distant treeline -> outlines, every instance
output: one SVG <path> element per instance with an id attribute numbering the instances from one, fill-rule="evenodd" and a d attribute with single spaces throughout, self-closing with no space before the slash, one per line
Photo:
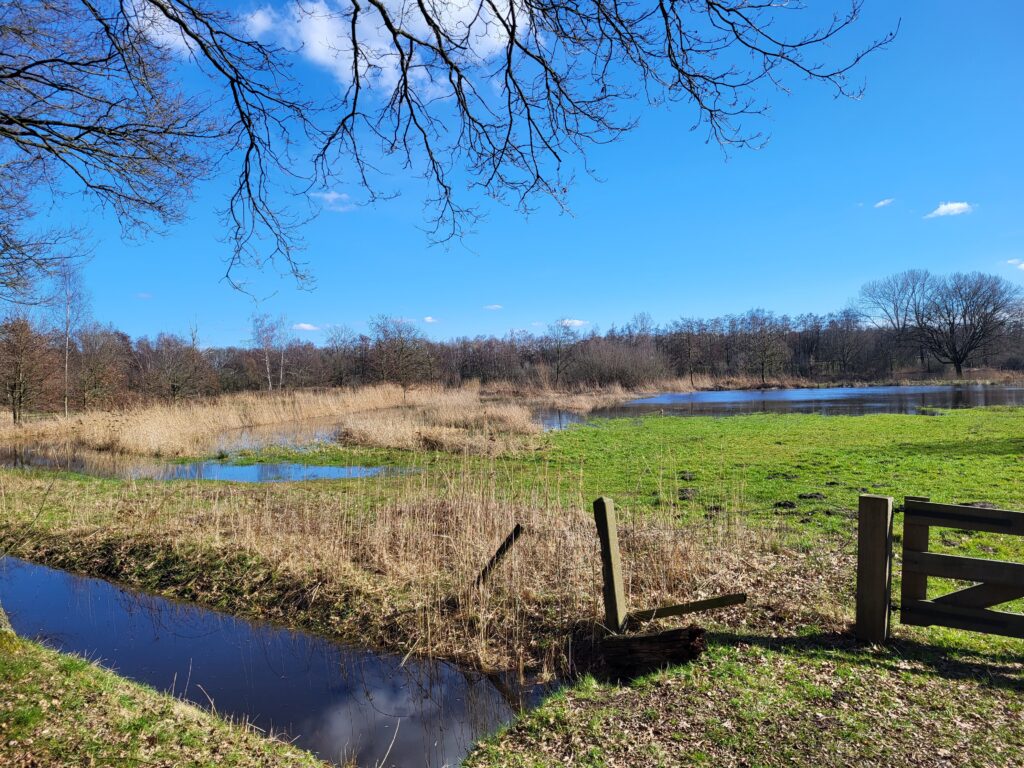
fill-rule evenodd
<path id="1" fill-rule="evenodd" d="M 568 321 L 555 321 L 542 333 L 513 332 L 505 336 L 431 341 L 410 321 L 384 316 L 373 317 L 365 334 L 332 327 L 323 346 L 291 337 L 286 322 L 263 315 L 252 318 L 252 339 L 246 347 L 203 348 L 196 333 L 187 338 L 171 334 L 133 339 L 115 328 L 88 321 L 81 291 L 65 285 L 55 292 L 46 312 L 9 314 L 0 325 L 0 374 L 7 403 L 16 421 L 28 412 L 110 408 L 145 399 L 176 399 L 249 390 L 360 385 L 385 381 L 408 387 L 425 383 L 455 386 L 467 381 L 502 382 L 525 388 L 635 387 L 675 378 L 706 384 L 707 379 L 742 379 L 765 384 L 784 377 L 817 380 L 877 380 L 918 372 L 937 376 L 975 366 L 1024 371 L 1024 330 L 1019 289 L 1004 279 L 979 273 L 936 276 L 913 270 L 865 285 L 857 302 L 830 314 L 777 315 L 761 309 L 710 319 L 683 318 L 659 327 L 645 313 L 603 333 L 585 332 Z"/>

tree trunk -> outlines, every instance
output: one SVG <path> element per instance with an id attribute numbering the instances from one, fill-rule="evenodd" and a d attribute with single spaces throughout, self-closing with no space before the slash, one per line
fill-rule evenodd
<path id="1" fill-rule="evenodd" d="M 957 378 L 962 378 L 963 374 L 963 366 L 962 361 L 954 361 L 954 365 Z"/>

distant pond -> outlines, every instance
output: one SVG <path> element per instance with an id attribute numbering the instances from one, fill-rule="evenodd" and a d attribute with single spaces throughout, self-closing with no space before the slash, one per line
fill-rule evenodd
<path id="1" fill-rule="evenodd" d="M 491 677 L 444 662 L 413 659 L 343 646 L 317 636 L 246 621 L 206 609 L 128 590 L 98 579 L 82 577 L 8 557 L 0 559 L 0 599 L 18 635 L 94 660 L 123 676 L 170 693 L 231 718 L 244 719 L 261 729 L 283 735 L 297 745 L 338 766 L 354 760 L 358 765 L 421 768 L 458 765 L 476 741 L 512 718 L 522 707 L 538 701 L 544 689 L 518 685 L 513 678 Z"/>
<path id="2" fill-rule="evenodd" d="M 705 391 L 685 393 L 666 393 L 634 400 L 622 405 L 599 409 L 585 415 L 551 409 L 540 413 L 537 417 L 546 429 L 560 429 L 574 423 L 581 423 L 597 418 L 627 418 L 655 414 L 679 416 L 725 416 L 754 413 L 817 413 L 830 416 L 887 413 L 915 414 L 936 408 L 962 408 L 1001 405 L 1024 406 L 1024 387 L 987 385 L 936 385 L 920 386 L 848 387 Z"/>

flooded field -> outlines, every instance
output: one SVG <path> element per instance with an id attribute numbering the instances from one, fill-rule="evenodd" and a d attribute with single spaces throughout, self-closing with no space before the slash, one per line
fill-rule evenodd
<path id="1" fill-rule="evenodd" d="M 584 423 L 595 418 L 630 418 L 653 414 L 680 416 L 725 416 L 754 413 L 818 413 L 831 416 L 851 416 L 881 413 L 916 414 L 932 409 L 959 408 L 1002 405 L 1024 406 L 1024 386 L 956 385 L 926 386 L 842 387 L 760 390 L 730 390 L 681 393 L 664 393 L 631 401 L 622 405 L 581 414 L 557 410 L 547 410 L 537 414 L 544 428 L 558 430 L 575 423 Z"/>

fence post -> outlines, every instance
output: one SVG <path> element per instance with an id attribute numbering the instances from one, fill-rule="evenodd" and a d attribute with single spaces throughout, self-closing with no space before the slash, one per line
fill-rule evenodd
<path id="1" fill-rule="evenodd" d="M 594 501 L 593 506 L 601 549 L 605 619 L 607 628 L 614 633 L 620 632 L 626 620 L 626 603 L 622 578 L 614 505 L 611 499 L 601 497 Z"/>
<path id="2" fill-rule="evenodd" d="M 856 617 L 855 634 L 858 640 L 870 643 L 885 643 L 889 636 L 891 593 L 893 522 L 893 498 L 884 496 L 862 494 L 859 498 L 857 571 L 856 588 Z"/>

